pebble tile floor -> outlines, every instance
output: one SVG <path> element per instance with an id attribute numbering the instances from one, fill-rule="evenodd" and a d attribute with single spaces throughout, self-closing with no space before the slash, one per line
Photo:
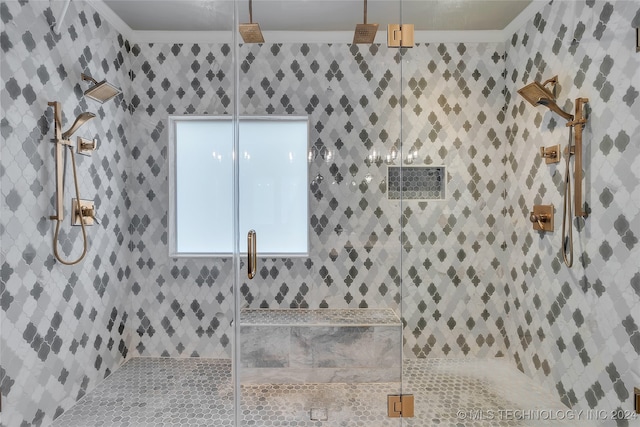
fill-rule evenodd
<path id="1" fill-rule="evenodd" d="M 510 365 L 508 361 L 499 359 L 419 359 L 404 362 L 405 393 L 415 395 L 415 417 L 406 419 L 387 418 L 386 395 L 399 393 L 399 383 L 366 384 L 251 385 L 242 387 L 242 426 L 258 426 L 335 427 L 339 426 L 396 427 L 406 426 L 417 427 L 439 426 L 474 427 L 564 425 L 589 425 L 583 420 L 567 421 L 573 414 L 555 398 Z M 120 426 L 142 427 L 175 426 L 233 426 L 233 389 L 231 379 L 231 362 L 227 360 L 204 359 L 136 358 L 130 360 L 53 423 L 57 427 Z"/>

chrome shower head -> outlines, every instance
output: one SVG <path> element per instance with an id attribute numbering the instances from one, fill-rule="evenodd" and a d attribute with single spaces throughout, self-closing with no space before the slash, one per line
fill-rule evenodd
<path id="1" fill-rule="evenodd" d="M 86 81 L 91 81 L 95 85 L 88 89 L 84 93 L 84 95 L 101 103 L 103 103 L 111 99 L 121 93 L 121 90 L 115 86 L 104 80 L 102 82 L 98 82 L 90 76 L 84 75 L 86 74 L 81 74 L 81 78 Z"/>
<path id="2" fill-rule="evenodd" d="M 88 112 L 82 112 L 76 119 L 70 129 L 62 133 L 62 139 L 67 140 L 78 128 L 91 119 L 95 117 L 95 114 Z"/>

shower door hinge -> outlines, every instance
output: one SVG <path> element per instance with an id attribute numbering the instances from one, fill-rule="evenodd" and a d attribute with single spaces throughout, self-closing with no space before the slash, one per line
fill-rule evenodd
<path id="1" fill-rule="evenodd" d="M 414 47 L 414 24 L 388 24 L 387 36 L 388 40 L 388 47 Z"/>
<path id="2" fill-rule="evenodd" d="M 410 418 L 414 417 L 414 395 L 388 395 L 388 417 L 393 418 Z"/>

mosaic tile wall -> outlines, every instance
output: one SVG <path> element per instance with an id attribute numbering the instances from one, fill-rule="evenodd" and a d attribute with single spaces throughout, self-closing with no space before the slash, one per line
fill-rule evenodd
<path id="1" fill-rule="evenodd" d="M 504 278 L 508 295 L 505 310 L 509 312 L 509 354 L 521 370 L 559 394 L 565 404 L 583 409 L 632 410 L 633 386 L 640 385 L 640 273 L 638 267 L 640 256 L 640 145 L 640 53 L 635 52 L 635 29 L 640 23 L 640 4 L 636 1 L 581 1 L 577 2 L 553 2 L 508 41 L 506 66 L 507 120 L 510 149 L 507 170 L 507 239 L 510 267 Z M 568 131 L 563 120 L 542 107 L 531 107 L 515 91 L 532 80 L 542 81 L 557 74 L 559 78 L 558 103 L 566 110 L 573 112 L 575 97 L 589 97 L 589 121 L 584 132 L 584 197 L 590 213 L 589 218 L 573 220 L 575 257 L 572 269 L 564 266 L 560 250 L 564 160 L 558 165 L 546 166 L 537 153 L 541 145 L 567 144 Z M 531 229 L 527 215 L 534 203 L 555 204 L 556 231 L 541 235 Z M 617 425 L 634 425 L 621 420 Z"/>
<path id="2" fill-rule="evenodd" d="M 412 164 L 447 165 L 447 200 L 427 203 L 405 202 L 402 208 L 403 240 L 403 316 L 406 320 L 404 356 L 431 357 L 490 357 L 503 355 L 506 317 L 503 308 L 505 298 L 501 284 L 504 267 L 502 247 L 504 240 L 500 219 L 504 190 L 502 175 L 506 146 L 502 131 L 502 122 L 494 118 L 505 103 L 499 82 L 504 68 L 502 44 L 422 44 L 407 51 L 403 69 L 403 91 L 406 102 L 403 113 L 405 151 L 417 157 Z"/>
<path id="3" fill-rule="evenodd" d="M 92 9 L 75 2 L 71 3 L 60 35 L 52 32 L 53 16 L 47 1 L 4 1 L 0 3 L 2 60 L 1 117 L 0 128 L 2 139 L 0 176 L 1 190 L 1 216 L 0 227 L 1 249 L 0 285 L 1 327 L 0 341 L 2 404 L 2 426 L 47 425 L 122 363 L 128 354 L 129 329 L 125 326 L 131 314 L 125 305 L 130 271 L 128 250 L 129 200 L 127 192 L 129 154 L 124 126 L 129 115 L 122 95 L 103 106 L 82 96 L 88 85 L 80 80 L 81 71 L 100 79 L 107 78 L 115 84 L 126 87 L 126 55 L 122 40 Z M 81 198 L 95 199 L 99 225 L 88 228 L 89 247 L 86 259 L 76 266 L 61 266 L 52 255 L 53 222 L 47 218 L 54 213 L 54 172 L 52 110 L 46 106 L 48 101 L 61 101 L 65 131 L 81 111 L 93 111 L 98 117 L 84 125 L 73 135 L 99 139 L 98 149 L 92 157 L 76 156 Z M 70 200 L 75 194 L 68 158 L 65 194 L 65 218 L 60 231 L 60 252 L 65 259 L 74 259 L 81 253 L 82 239 L 79 228 L 70 229 Z"/>
<path id="4" fill-rule="evenodd" d="M 311 257 L 302 259 L 262 259 L 257 281 L 241 285 L 247 307 L 398 308 L 403 301 L 405 357 L 509 356 L 520 369 L 560 395 L 565 403 L 584 408 L 629 408 L 631 387 L 638 384 L 640 278 L 637 267 L 640 196 L 638 182 L 639 74 L 630 22 L 640 23 L 637 2 L 554 2 L 514 37 L 503 44 L 421 44 L 403 52 L 382 47 L 311 44 L 243 46 L 240 53 L 241 114 L 310 114 L 312 126 L 311 197 Z M 50 34 L 51 15 L 46 2 L 0 2 L 2 65 L 1 269 L 2 342 L 0 379 L 4 396 L 3 424 L 46 424 L 131 355 L 230 357 L 232 306 L 230 260 L 177 260 L 167 257 L 167 114 L 232 114 L 232 53 L 228 45 L 128 45 L 91 9 L 73 1 L 61 36 Z M 592 113 L 586 132 L 586 188 L 591 217 L 575 223 L 576 263 L 571 271 L 561 264 L 559 232 L 543 237 L 531 231 L 527 218 L 532 203 L 561 204 L 563 168 L 543 165 L 536 153 L 543 141 L 565 144 L 566 129 L 547 112 L 524 104 L 514 92 L 526 82 L 559 74 L 561 107 L 571 108 L 574 97 L 589 96 Z M 99 152 L 78 162 L 83 197 L 96 198 L 101 225 L 90 229 L 88 260 L 78 266 L 60 268 L 51 257 L 52 157 L 47 100 L 61 100 L 68 124 L 82 110 L 98 111 L 98 117 L 77 133 L 101 139 Z M 397 165 L 410 152 L 416 164 L 447 165 L 448 200 L 444 202 L 401 202 L 387 200 L 385 155 L 398 152 Z M 125 89 L 124 96 L 102 106 L 82 97 L 81 71 L 111 80 Z M 64 254 L 71 257 L 78 252 L 79 231 L 66 228 L 62 236 Z M 69 175 L 65 194 L 72 194 Z"/>
<path id="5" fill-rule="evenodd" d="M 150 45 L 133 45 L 130 53 L 132 64 L 132 123 L 131 127 L 132 155 L 132 178 L 128 188 L 132 203 L 129 209 L 131 220 L 132 306 L 136 308 L 130 319 L 134 337 L 131 349 L 135 355 L 229 357 L 231 353 L 233 306 L 232 286 L 233 272 L 231 259 L 169 259 L 168 254 L 168 211 L 169 207 L 167 149 L 168 138 L 167 119 L 169 114 L 232 114 L 233 84 L 232 52 L 228 44 L 219 46 L 154 44 Z"/>
<path id="6" fill-rule="evenodd" d="M 432 200 L 446 200 L 446 169 L 442 166 L 427 166 L 411 167 L 389 166 L 387 174 L 388 186 L 388 198 L 392 199 L 419 200 L 427 201 Z"/>
<path id="7" fill-rule="evenodd" d="M 309 258 L 261 259 L 257 279 L 242 285 L 243 303 L 249 307 L 373 308 L 390 307 L 399 310 L 401 276 L 405 281 L 405 352 L 417 356 L 491 356 L 504 354 L 503 291 L 499 280 L 502 234 L 494 228 L 502 201 L 501 171 L 504 154 L 500 126 L 489 119 L 504 105 L 501 85 L 497 84 L 504 67 L 500 45 L 449 44 L 419 45 L 405 52 L 400 64 L 400 51 L 384 47 L 313 44 L 265 44 L 240 48 L 240 113 L 248 115 L 281 114 L 309 114 L 312 149 L 310 199 L 311 250 Z M 135 353 L 148 356 L 226 356 L 230 355 L 231 260 L 169 260 L 167 243 L 167 119 L 168 114 L 231 114 L 231 53 L 227 45 L 155 45 L 133 46 L 134 164 L 135 176 L 130 185 L 133 241 L 133 328 L 136 332 Z M 410 149 L 415 164 L 447 164 L 451 197 L 446 202 L 424 203 L 387 200 L 386 156 L 399 150 L 396 165 Z M 411 141 L 410 147 L 400 147 L 401 102 L 409 112 L 402 117 L 405 140 Z"/>

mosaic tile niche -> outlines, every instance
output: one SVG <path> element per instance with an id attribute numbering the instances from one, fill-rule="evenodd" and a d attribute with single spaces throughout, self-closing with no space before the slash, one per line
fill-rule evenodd
<path id="1" fill-rule="evenodd" d="M 640 55 L 634 51 L 635 26 L 640 25 L 640 6 L 637 1 L 582 1 L 578 2 L 553 2 L 508 41 L 506 66 L 507 132 L 509 143 L 506 230 L 510 266 L 505 278 L 506 310 L 509 314 L 509 354 L 520 369 L 551 390 L 555 390 L 566 405 L 582 409 L 633 410 L 633 387 L 640 383 L 640 273 L 638 269 L 640 221 L 640 148 L 637 143 L 640 133 Z M 566 267 L 562 260 L 560 226 L 554 233 L 541 235 L 533 231 L 527 217 L 534 204 L 555 204 L 555 224 L 561 224 L 564 169 L 564 157 L 559 165 L 547 166 L 537 154 L 540 146 L 556 144 L 566 147 L 568 135 L 564 120 L 545 109 L 530 106 L 516 93 L 517 89 L 534 80 L 543 81 L 557 73 L 559 77 L 558 104 L 567 111 L 573 112 L 575 97 L 589 97 L 589 121 L 584 131 L 584 197 L 589 213 L 588 218 L 572 220 L 575 252 L 573 268 Z M 634 421 L 609 419 L 607 425 L 634 425 Z"/>
<path id="2" fill-rule="evenodd" d="M 0 129 L 2 137 L 0 178 L 2 196 L 0 219 L 1 254 L 0 285 L 1 326 L 0 343 L 2 403 L 2 426 L 47 425 L 119 366 L 129 354 L 128 297 L 129 254 L 126 249 L 129 223 L 127 189 L 129 158 L 125 128 L 129 115 L 123 94 L 103 105 L 83 97 L 83 91 L 89 87 L 79 79 L 82 72 L 127 88 L 127 57 L 123 39 L 89 7 L 80 2 L 71 2 L 60 35 L 52 31 L 54 20 L 47 1 L 2 1 L 0 5 L 2 62 L 1 116 Z M 81 198 L 95 199 L 99 224 L 88 228 L 88 252 L 82 263 L 69 267 L 60 265 L 52 255 L 53 222 L 48 219 L 54 212 L 54 172 L 52 109 L 47 106 L 48 101 L 60 101 L 63 112 L 63 130 L 68 129 L 77 115 L 84 111 L 94 112 L 97 117 L 84 125 L 73 135 L 99 140 L 98 150 L 90 157 L 76 156 Z M 66 215 L 60 234 L 60 254 L 67 259 L 76 259 L 82 248 L 80 229 L 70 226 L 70 202 L 75 192 L 68 158 L 64 204 Z"/>
<path id="3" fill-rule="evenodd" d="M 393 308 L 398 312 L 405 296 L 405 353 L 409 356 L 492 356 L 504 354 L 501 275 L 502 233 L 494 226 L 502 200 L 501 172 L 504 155 L 500 126 L 489 119 L 505 104 L 499 81 L 504 68 L 501 44 L 429 44 L 401 51 L 384 47 L 314 44 L 267 44 L 240 47 L 240 112 L 246 115 L 283 114 L 309 115 L 311 124 L 310 203 L 311 248 L 309 258 L 261 259 L 257 279 L 241 285 L 243 304 L 250 308 Z M 132 228 L 134 329 L 136 354 L 147 356 L 191 356 L 228 357 L 230 351 L 231 261 L 227 259 L 189 260 L 167 258 L 167 114 L 231 114 L 230 49 L 228 45 L 133 45 L 132 51 L 134 147 L 132 151 L 135 177 L 130 183 Z M 447 164 L 450 198 L 444 202 L 402 202 L 387 199 L 386 165 L 382 158 L 396 149 L 398 166 L 410 149 L 417 164 Z M 403 296 L 398 286 L 402 277 L 408 285 Z M 400 139 L 411 141 L 408 147 L 400 147 Z"/>

